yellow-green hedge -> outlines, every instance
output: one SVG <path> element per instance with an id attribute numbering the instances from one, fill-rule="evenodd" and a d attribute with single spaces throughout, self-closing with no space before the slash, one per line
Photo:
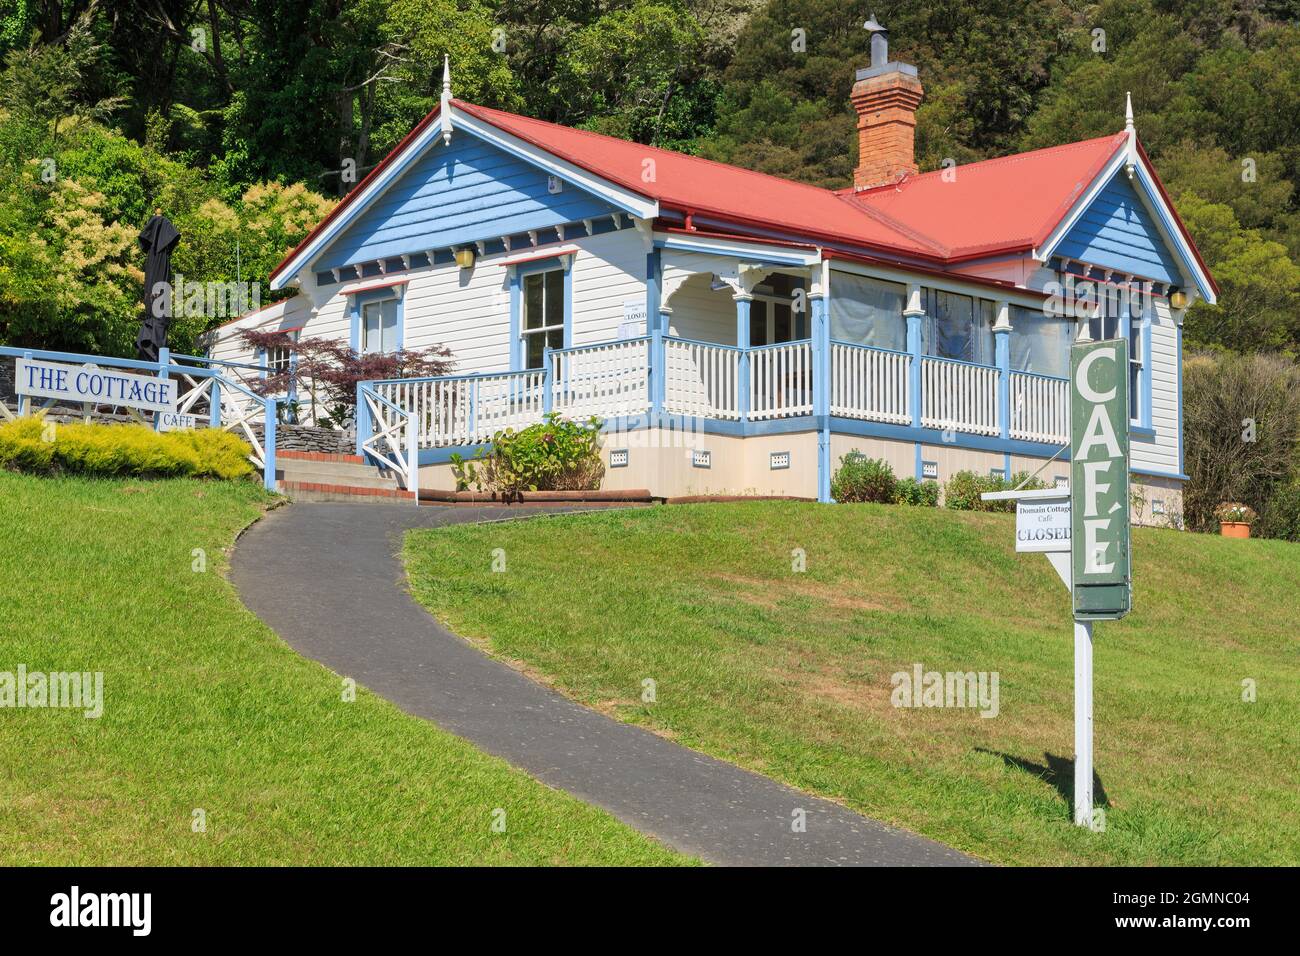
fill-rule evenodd
<path id="1" fill-rule="evenodd" d="M 48 423 L 40 416 L 30 416 L 0 425 L 0 467 L 38 473 L 65 471 L 91 475 L 142 476 L 185 476 L 233 479 L 249 475 L 254 469 L 246 456 L 251 452 L 248 443 L 232 433 L 210 428 L 160 433 L 140 424 L 109 425 Z"/>

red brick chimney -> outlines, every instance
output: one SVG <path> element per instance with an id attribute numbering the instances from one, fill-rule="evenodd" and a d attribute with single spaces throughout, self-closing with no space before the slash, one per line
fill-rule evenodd
<path id="1" fill-rule="evenodd" d="M 871 32 L 871 67 L 858 71 L 850 98 L 857 114 L 859 157 L 854 173 L 854 187 L 859 190 L 895 182 L 905 174 L 914 175 L 918 170 L 914 157 L 915 112 L 922 99 L 923 90 L 914 65 L 888 61 L 888 31 L 876 21 L 874 16 L 863 26 Z"/>

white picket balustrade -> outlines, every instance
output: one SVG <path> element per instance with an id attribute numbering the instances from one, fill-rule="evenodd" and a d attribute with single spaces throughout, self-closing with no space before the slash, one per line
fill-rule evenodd
<path id="1" fill-rule="evenodd" d="M 541 420 L 544 410 L 544 372 L 540 369 L 519 372 L 425 379 L 399 380 L 374 383 L 375 393 L 400 408 L 415 415 L 418 426 L 420 447 L 437 447 L 478 443 L 489 440 L 495 432 L 508 427 L 518 429 Z"/>
<path id="2" fill-rule="evenodd" d="M 606 420 L 611 418 L 642 415 L 649 409 L 649 338 L 634 339 L 551 352 L 552 370 L 552 409 L 568 418 L 583 419 L 593 416 Z"/>
<path id="3" fill-rule="evenodd" d="M 671 414 L 726 420 L 739 420 L 739 365 L 741 350 L 731 346 L 716 345 L 671 337 L 664 337 L 664 352 L 666 368 L 664 410 Z"/>
<path id="4" fill-rule="evenodd" d="M 911 424 L 909 376 L 911 356 L 907 353 L 873 348 L 838 342 L 831 342 L 831 377 L 830 413 L 835 416 L 900 424 Z"/>
<path id="5" fill-rule="evenodd" d="M 922 360 L 922 423 L 925 427 L 995 436 L 1000 432 L 998 417 L 998 368 L 924 356 Z"/>
<path id="6" fill-rule="evenodd" d="M 749 416 L 752 421 L 811 414 L 813 407 L 813 379 L 811 342 L 801 341 L 749 350 Z"/>
<path id="7" fill-rule="evenodd" d="M 1010 436 L 1017 439 L 1064 444 L 1069 439 L 1068 379 L 1012 371 L 1010 378 Z"/>

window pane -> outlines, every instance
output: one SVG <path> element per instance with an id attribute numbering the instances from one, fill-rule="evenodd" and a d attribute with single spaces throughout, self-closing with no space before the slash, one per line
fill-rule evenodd
<path id="1" fill-rule="evenodd" d="M 774 311 L 774 342 L 787 342 L 792 340 L 791 317 L 791 307 L 785 303 L 770 303 Z"/>
<path id="2" fill-rule="evenodd" d="M 545 326 L 562 326 L 564 322 L 564 271 L 557 270 L 545 272 Z"/>
<path id="3" fill-rule="evenodd" d="M 975 324 L 974 300 L 970 297 L 929 289 L 927 312 L 927 321 L 923 323 L 922 350 L 924 354 L 967 361 L 976 361 L 975 355 L 980 351 L 978 344 L 978 334 Z"/>
<path id="4" fill-rule="evenodd" d="M 849 343 L 901 351 L 906 350 L 906 323 L 903 316 L 906 288 L 902 284 L 888 283 L 843 272 L 834 272 L 831 277 L 830 312 L 831 338 Z"/>
<path id="5" fill-rule="evenodd" d="M 1130 393 L 1129 398 L 1130 418 L 1134 420 L 1140 420 L 1141 403 L 1140 388 L 1142 364 L 1137 361 L 1130 361 L 1130 381 L 1129 385 Z"/>
<path id="6" fill-rule="evenodd" d="M 1069 352 L 1074 324 L 1071 320 L 1051 318 L 1037 312 L 1013 305 L 1010 312 L 1013 330 L 1010 334 L 1011 368 L 1015 370 L 1066 378 L 1069 373 Z"/>
<path id="7" fill-rule="evenodd" d="M 524 328 L 529 329 L 543 327 L 545 318 L 544 311 L 544 273 L 534 273 L 524 276 Z"/>
<path id="8" fill-rule="evenodd" d="M 749 343 L 750 347 L 767 345 L 767 309 L 768 303 L 760 300 L 756 300 L 750 303 L 750 322 Z"/>
<path id="9" fill-rule="evenodd" d="M 361 351 L 367 353 L 377 350 L 379 345 L 380 314 L 376 303 L 370 303 L 362 306 L 362 336 Z"/>
<path id="10" fill-rule="evenodd" d="M 381 349 L 385 352 L 395 351 L 397 347 L 397 308 L 398 304 L 396 299 L 388 299 L 381 304 L 382 320 Z"/>
<path id="11" fill-rule="evenodd" d="M 542 367 L 545 342 L 545 334 L 534 334 L 525 336 L 525 368 L 534 369 Z"/>

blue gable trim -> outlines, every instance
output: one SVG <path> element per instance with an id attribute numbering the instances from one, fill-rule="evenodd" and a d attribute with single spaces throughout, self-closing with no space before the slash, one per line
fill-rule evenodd
<path id="1" fill-rule="evenodd" d="M 1078 260 L 1120 272 L 1180 285 L 1182 281 L 1176 257 L 1166 248 L 1159 228 L 1131 183 L 1122 171 L 1116 173 L 1091 203 L 1052 253 L 1057 256 Z"/>
<path id="2" fill-rule="evenodd" d="M 322 270 L 458 244 L 549 229 L 578 220 L 608 215 L 615 207 L 566 181 L 560 193 L 549 193 L 547 174 L 540 168 L 466 133 L 460 133 L 448 147 L 437 141 L 325 249 L 315 268 Z"/>

